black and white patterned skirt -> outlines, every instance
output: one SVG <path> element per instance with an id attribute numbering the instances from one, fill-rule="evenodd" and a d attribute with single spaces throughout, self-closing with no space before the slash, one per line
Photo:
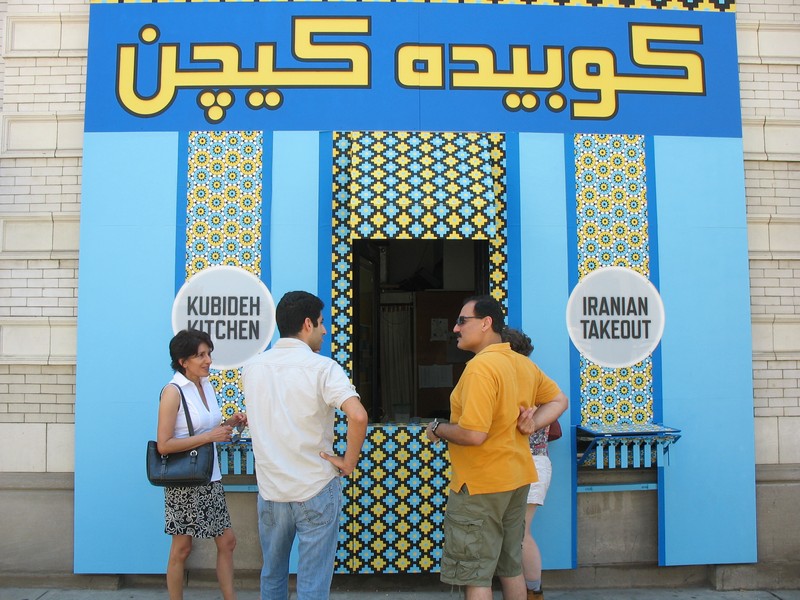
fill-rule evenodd
<path id="1" fill-rule="evenodd" d="M 223 487 L 220 481 L 215 481 L 205 486 L 187 487 L 165 487 L 165 533 L 169 535 L 188 535 L 198 538 L 212 538 L 222 535 L 225 528 L 231 528 L 231 520 L 227 507 Z"/>

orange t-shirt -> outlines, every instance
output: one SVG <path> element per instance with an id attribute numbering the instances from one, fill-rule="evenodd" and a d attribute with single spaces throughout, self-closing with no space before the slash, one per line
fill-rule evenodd
<path id="1" fill-rule="evenodd" d="M 528 436 L 519 433 L 516 428 L 520 406 L 527 407 L 544 404 L 554 399 L 561 392 L 556 383 L 548 377 L 528 358 L 511 350 L 509 343 L 497 343 L 485 348 L 469 361 L 451 396 L 451 421 L 466 429 L 488 433 L 488 438 L 479 446 L 448 445 L 452 471 L 450 488 L 458 492 L 465 483 L 471 494 L 495 493 L 513 490 L 538 480 L 528 445 Z"/>

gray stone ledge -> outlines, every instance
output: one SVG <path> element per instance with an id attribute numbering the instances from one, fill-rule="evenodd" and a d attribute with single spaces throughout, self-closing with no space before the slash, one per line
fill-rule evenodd
<path id="1" fill-rule="evenodd" d="M 756 465 L 756 480 L 757 484 L 788 483 L 800 484 L 800 464 L 784 464 L 782 465 Z"/>
<path id="2" fill-rule="evenodd" d="M 74 490 L 74 473 L 0 473 L 0 490 L 5 491 L 18 490 L 22 491 L 33 490 L 51 491 L 64 490 Z"/>

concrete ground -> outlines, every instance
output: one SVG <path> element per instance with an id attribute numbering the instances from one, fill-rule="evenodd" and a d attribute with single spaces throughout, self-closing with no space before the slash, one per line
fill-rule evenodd
<path id="1" fill-rule="evenodd" d="M 726 591 L 722 592 L 699 588 L 665 589 L 649 589 L 555 590 L 551 592 L 545 589 L 546 600 L 800 600 L 800 590 L 770 591 Z M 75 589 L 15 588 L 0 588 L 0 600 L 166 600 L 168 596 L 165 587 L 136 587 L 111 590 Z M 459 600 L 463 596 L 457 589 L 411 590 L 332 591 L 331 600 Z M 187 588 L 185 596 L 189 600 L 217 600 L 222 597 L 217 590 Z M 238 592 L 238 600 L 259 600 L 259 593 L 253 589 Z M 494 597 L 498 600 L 502 598 L 501 592 L 495 592 Z M 297 597 L 292 593 L 289 600 L 293 600 Z"/>

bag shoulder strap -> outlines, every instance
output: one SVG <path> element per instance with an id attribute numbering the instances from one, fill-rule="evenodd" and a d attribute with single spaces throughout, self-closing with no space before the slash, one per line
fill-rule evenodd
<path id="1" fill-rule="evenodd" d="M 181 397 L 181 401 L 183 406 L 188 429 L 190 436 L 194 436 L 194 430 L 193 426 L 189 412 L 187 403 L 183 392 L 180 386 L 174 383 L 172 383 L 178 390 Z"/>

